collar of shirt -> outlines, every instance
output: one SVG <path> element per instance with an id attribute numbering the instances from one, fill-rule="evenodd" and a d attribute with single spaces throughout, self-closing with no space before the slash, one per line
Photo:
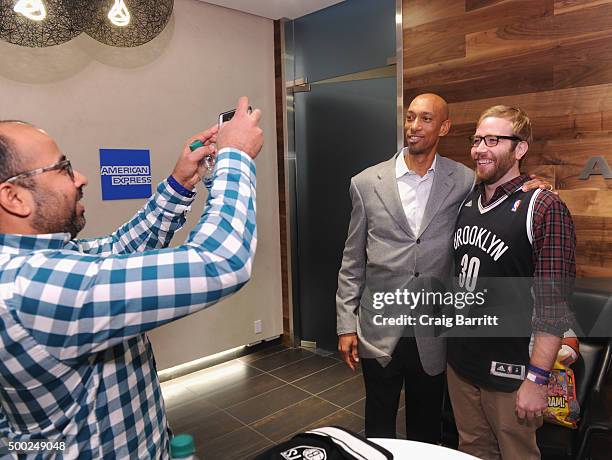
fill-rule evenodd
<path id="1" fill-rule="evenodd" d="M 414 235 L 418 235 L 425 209 L 433 183 L 434 174 L 435 174 L 436 155 L 432 164 L 425 175 L 421 176 L 407 167 L 404 157 L 405 149 L 398 156 L 396 160 L 396 180 L 400 201 L 408 223 Z"/>
<path id="2" fill-rule="evenodd" d="M 395 167 L 396 179 L 400 178 L 407 174 L 410 175 L 414 175 L 419 176 L 416 172 L 409 169 L 406 163 L 404 158 L 407 151 L 405 147 L 396 158 L 396 163 Z M 437 152 L 432 163 L 432 164 L 426 173 L 435 172 L 435 167 L 437 160 L 438 155 Z M 422 177 L 427 177 L 428 173 L 426 175 Z"/>
<path id="3" fill-rule="evenodd" d="M 495 201 L 504 195 L 510 195 L 513 193 L 526 182 L 530 180 L 529 176 L 525 174 L 516 176 L 516 177 L 505 183 L 498 186 L 490 200 L 486 203 L 482 203 L 484 207 Z M 484 198 L 484 183 L 478 183 L 479 194 Z"/>
<path id="4" fill-rule="evenodd" d="M 70 233 L 53 233 L 51 234 L 28 235 L 18 234 L 0 234 L 0 253 L 5 253 L 14 254 L 22 252 L 29 252 L 37 250 L 58 249 L 62 249 L 70 240 Z"/>

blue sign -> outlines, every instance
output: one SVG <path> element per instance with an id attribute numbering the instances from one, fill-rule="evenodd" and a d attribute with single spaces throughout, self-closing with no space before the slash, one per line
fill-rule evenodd
<path id="1" fill-rule="evenodd" d="M 135 199 L 142 198 L 147 198 L 151 196 L 151 178 L 150 155 L 149 150 L 120 149 L 100 149 L 100 168 L 102 195 L 103 200 Z"/>

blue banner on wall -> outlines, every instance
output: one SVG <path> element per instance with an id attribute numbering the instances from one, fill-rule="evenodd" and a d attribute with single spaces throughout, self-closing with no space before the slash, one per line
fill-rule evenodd
<path id="1" fill-rule="evenodd" d="M 125 149 L 100 149 L 100 168 L 102 195 L 102 200 L 112 200 L 146 198 L 151 197 L 151 177 L 150 154 L 149 150 Z"/>

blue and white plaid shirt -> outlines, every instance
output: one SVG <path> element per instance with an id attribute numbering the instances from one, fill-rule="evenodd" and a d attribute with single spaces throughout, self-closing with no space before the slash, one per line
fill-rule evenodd
<path id="1" fill-rule="evenodd" d="M 26 458 L 168 458 L 169 442 L 165 412 L 151 346 L 145 332 L 204 308 L 237 290 L 249 280 L 256 243 L 255 201 L 255 164 L 247 155 L 238 151 L 226 149 L 219 152 L 214 181 L 204 214 L 183 245 L 166 249 L 175 231 L 182 226 L 193 199 L 179 195 L 165 181 L 158 186 L 156 193 L 134 217 L 110 236 L 98 239 L 70 241 L 68 234 L 27 235 L 0 234 L 0 456 L 7 455 L 9 442 L 41 439 L 66 442 L 65 451 L 34 451 Z"/>

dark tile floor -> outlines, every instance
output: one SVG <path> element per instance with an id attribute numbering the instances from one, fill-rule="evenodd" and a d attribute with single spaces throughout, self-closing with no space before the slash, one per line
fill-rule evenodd
<path id="1" fill-rule="evenodd" d="M 319 426 L 340 425 L 362 434 L 364 429 L 364 387 L 360 372 L 352 373 L 336 353 L 322 352 L 314 353 L 304 349 L 289 349 L 280 345 L 275 345 L 252 354 L 163 383 L 162 388 L 169 420 L 175 433 L 191 433 L 195 438 L 198 457 L 204 460 L 250 459 L 266 448 L 289 438 L 296 433 Z M 599 439 L 594 445 L 594 460 L 608 459 L 612 448 L 612 439 Z M 609 413 L 612 413 L 612 378 L 608 377 L 605 398 Z M 397 434 L 405 432 L 404 408 L 398 413 Z"/>
<path id="2" fill-rule="evenodd" d="M 364 389 L 360 372 L 352 373 L 336 354 L 324 352 L 313 353 L 304 349 L 290 349 L 277 345 L 252 354 L 163 383 L 162 388 L 169 420 L 175 433 L 188 432 L 195 437 L 198 456 L 204 460 L 223 459 L 248 459 L 270 446 L 312 427 L 338 424 L 363 434 Z"/>

